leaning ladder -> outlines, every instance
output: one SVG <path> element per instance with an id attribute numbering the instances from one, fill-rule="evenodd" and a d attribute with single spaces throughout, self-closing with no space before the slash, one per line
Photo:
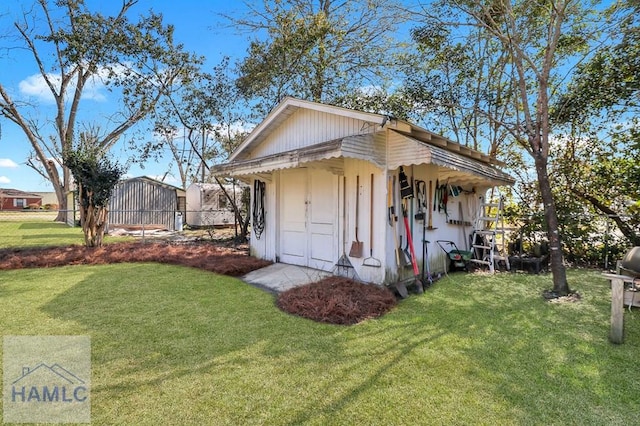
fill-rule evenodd
<path id="1" fill-rule="evenodd" d="M 485 202 L 482 203 L 475 221 L 472 237 L 472 255 L 471 262 L 489 267 L 489 272 L 494 273 L 497 262 L 504 261 L 507 269 L 510 269 L 509 259 L 505 248 L 506 242 L 503 215 L 502 217 L 503 202 L 502 198 L 498 198 L 497 201 Z"/>

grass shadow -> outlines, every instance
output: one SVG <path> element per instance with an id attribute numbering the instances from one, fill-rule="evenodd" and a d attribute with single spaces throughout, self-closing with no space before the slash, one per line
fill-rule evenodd
<path id="1" fill-rule="evenodd" d="M 66 229 L 70 227 L 66 224 L 58 222 L 25 222 L 21 223 L 18 229 L 25 230 L 37 230 L 54 229 L 58 229 L 62 228 Z"/>
<path id="2" fill-rule="evenodd" d="M 21 238 L 23 240 L 39 240 L 46 241 L 52 239 L 58 240 L 61 239 L 67 240 L 71 237 L 69 233 L 58 233 L 60 234 L 52 233 L 47 233 L 43 234 L 36 234 L 22 235 Z M 83 234 L 78 234 L 78 238 L 84 238 Z"/>

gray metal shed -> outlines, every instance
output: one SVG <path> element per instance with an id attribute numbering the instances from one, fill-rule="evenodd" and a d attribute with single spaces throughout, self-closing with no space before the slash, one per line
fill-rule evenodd
<path id="1" fill-rule="evenodd" d="M 117 184 L 113 191 L 109 204 L 108 222 L 110 228 L 119 227 L 135 227 L 143 225 L 147 227 L 163 228 L 169 230 L 176 230 L 177 215 L 184 217 L 186 206 L 186 192 L 182 189 L 146 176 L 142 176 L 125 180 Z"/>

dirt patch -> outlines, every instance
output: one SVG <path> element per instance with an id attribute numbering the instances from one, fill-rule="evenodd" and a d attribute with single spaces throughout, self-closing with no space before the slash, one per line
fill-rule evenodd
<path id="1" fill-rule="evenodd" d="M 576 303 L 581 301 L 581 294 L 574 292 L 572 292 L 567 295 L 562 296 L 556 293 L 551 290 L 545 290 L 543 293 L 543 298 L 547 300 L 548 302 L 553 303 L 561 304 L 566 303 Z"/>
<path id="2" fill-rule="evenodd" d="M 280 294 L 277 299 L 277 304 L 279 308 L 286 312 L 320 322 L 349 325 L 358 323 L 366 319 L 382 316 L 396 305 L 396 298 L 389 289 L 375 285 L 356 282 L 347 278 L 339 277 L 329 277 L 320 281 L 288 290 Z"/>
<path id="3" fill-rule="evenodd" d="M 248 256 L 246 246 L 238 248 L 222 246 L 218 244 L 201 242 L 184 244 L 156 243 L 146 243 L 133 242 L 107 244 L 99 248 L 89 248 L 79 245 L 59 247 L 12 249 L 0 249 L 0 270 L 45 267 L 52 267 L 68 265 L 82 265 L 134 262 L 156 262 L 193 267 L 229 276 L 240 276 L 254 270 L 269 265 L 271 262 Z"/>
<path id="4" fill-rule="evenodd" d="M 554 298 L 547 299 L 549 303 L 563 304 L 564 303 L 576 303 L 581 301 L 581 295 L 577 293 L 570 293 L 569 295 L 556 297 Z"/>

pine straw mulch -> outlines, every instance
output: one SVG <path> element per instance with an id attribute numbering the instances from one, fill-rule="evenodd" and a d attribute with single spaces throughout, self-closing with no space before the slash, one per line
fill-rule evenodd
<path id="1" fill-rule="evenodd" d="M 382 316 L 396 305 L 396 296 L 387 288 L 375 285 L 360 283 L 347 278 L 339 277 L 329 277 L 320 281 L 299 287 L 290 289 L 280 294 L 277 299 L 277 306 L 284 311 L 296 315 L 320 322 L 335 324 L 350 325 L 358 323 L 366 319 Z"/>
<path id="2" fill-rule="evenodd" d="M 270 262 L 248 256 L 246 249 L 229 247 L 208 243 L 171 244 L 162 242 L 154 243 L 129 242 L 106 244 L 99 248 L 90 248 L 80 245 L 57 247 L 6 249 L 0 250 L 0 270 L 61 266 L 68 265 L 87 265 L 132 262 L 154 262 L 198 268 L 220 274 L 237 277 L 270 264 Z"/>

